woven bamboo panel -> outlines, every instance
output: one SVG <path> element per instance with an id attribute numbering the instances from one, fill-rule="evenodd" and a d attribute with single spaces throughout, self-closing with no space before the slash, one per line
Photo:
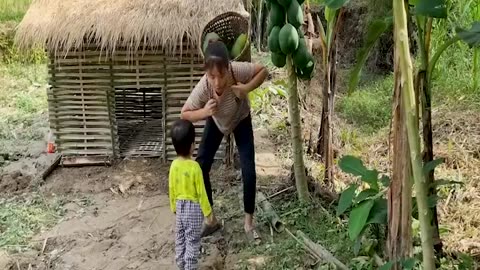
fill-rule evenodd
<path id="1" fill-rule="evenodd" d="M 166 56 L 159 50 L 151 50 L 145 49 L 135 53 L 119 48 L 113 56 L 105 56 L 93 46 L 85 46 L 83 50 L 71 52 L 61 57 L 51 57 L 52 61 L 49 65 L 51 87 L 48 92 L 50 124 L 57 137 L 57 145 L 60 152 L 67 156 L 104 156 L 109 157 L 128 156 L 160 157 L 171 162 L 176 155 L 169 136 L 171 126 L 175 120 L 179 119 L 181 109 L 193 88 L 203 75 L 203 63 L 197 48 L 192 48 L 185 42 L 174 56 Z M 204 122 L 195 123 L 197 136 L 196 148 L 200 142 L 203 132 Z M 216 159 L 225 159 L 226 142 L 223 142 L 216 155 Z"/>
<path id="2" fill-rule="evenodd" d="M 50 82 L 51 87 L 47 91 L 48 96 L 50 125 L 56 136 L 57 149 L 65 156 L 85 156 L 89 157 L 96 156 L 108 157 L 114 155 L 114 143 L 112 130 L 111 117 L 109 112 L 110 102 L 109 96 L 110 84 L 110 78 L 103 64 L 93 61 L 87 61 L 90 57 L 80 54 L 69 56 L 52 62 L 49 66 L 51 75 Z"/>

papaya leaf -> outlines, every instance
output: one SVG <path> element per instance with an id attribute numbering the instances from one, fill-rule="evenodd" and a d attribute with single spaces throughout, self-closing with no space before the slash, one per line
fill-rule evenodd
<path id="1" fill-rule="evenodd" d="M 391 26 L 393 21 L 392 16 L 384 19 L 378 19 L 373 21 L 369 24 L 363 46 L 358 52 L 356 58 L 356 62 L 355 66 L 350 75 L 349 83 L 348 88 L 348 94 L 353 93 L 358 85 L 363 68 L 365 64 L 372 49 L 383 33 L 385 33 Z"/>
<path id="2" fill-rule="evenodd" d="M 324 3 L 328 8 L 333 9 L 335 10 L 340 8 L 344 6 L 350 0 L 325 0 Z"/>
<path id="3" fill-rule="evenodd" d="M 354 196 L 355 196 L 355 192 L 358 186 L 354 184 L 349 186 L 345 191 L 343 191 L 340 197 L 339 202 L 337 208 L 337 216 L 339 216 L 342 214 L 352 205 Z"/>
<path id="4" fill-rule="evenodd" d="M 472 27 L 468 30 L 461 29 L 457 29 L 457 36 L 463 41 L 472 47 L 480 47 L 480 21 L 477 21 L 472 24 Z"/>
<path id="5" fill-rule="evenodd" d="M 387 217 L 388 205 L 387 200 L 383 198 L 380 198 L 375 200 L 372 208 L 369 214 L 369 216 L 367 220 L 367 224 L 387 224 Z"/>
<path id="6" fill-rule="evenodd" d="M 429 173 L 435 169 L 436 167 L 444 162 L 444 159 L 442 158 L 438 158 L 440 159 L 433 160 L 429 162 L 427 162 L 424 166 L 423 171 L 425 175 Z"/>
<path id="7" fill-rule="evenodd" d="M 415 11 L 417 15 L 422 15 L 427 17 L 440 18 L 446 18 L 447 16 L 447 8 L 446 1 L 444 0 L 418 0 L 415 6 Z"/>
<path id="8" fill-rule="evenodd" d="M 374 202 L 372 200 L 368 200 L 361 203 L 354 208 L 353 209 L 349 217 L 349 226 L 348 233 L 349 231 L 349 236 L 352 241 L 356 239 L 360 234 L 364 228 L 365 225 L 369 215 L 370 211 L 373 206 Z"/>
<path id="9" fill-rule="evenodd" d="M 359 203 L 363 201 L 376 195 L 377 195 L 378 191 L 379 190 L 371 189 L 366 189 L 359 193 L 355 200 L 358 204 Z"/>

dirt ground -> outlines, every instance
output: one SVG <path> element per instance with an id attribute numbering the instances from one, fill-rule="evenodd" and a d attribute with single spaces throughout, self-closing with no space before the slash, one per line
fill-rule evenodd
<path id="1" fill-rule="evenodd" d="M 42 270 L 53 269 L 64 270 L 103 269 L 107 270 L 134 269 L 175 269 L 174 258 L 174 215 L 170 212 L 167 192 L 168 186 L 168 167 L 157 160 L 147 159 L 123 160 L 112 167 L 57 168 L 39 187 L 39 191 L 46 196 L 66 196 L 70 202 L 64 205 L 66 213 L 59 223 L 49 230 L 40 233 L 32 239 L 35 248 L 29 252 L 7 256 L 7 266 L 12 270 L 23 269 Z M 215 195 L 215 211 L 224 225 L 223 229 L 215 234 L 202 240 L 202 250 L 201 269 L 234 269 L 239 260 L 244 259 L 235 251 L 237 247 L 245 245 L 242 227 L 242 201 L 238 199 L 242 186 L 237 173 L 232 169 L 227 170 L 221 164 L 211 172 Z M 273 151 L 274 147 L 268 139 L 268 133 L 263 130 L 256 130 L 256 157 L 259 189 L 271 190 L 278 186 L 264 180 L 287 175 L 287 171 L 283 170 Z M 18 192 L 31 185 L 26 180 L 24 185 L 9 191 Z M 253 264 L 259 264 L 258 260 L 253 259 Z"/>

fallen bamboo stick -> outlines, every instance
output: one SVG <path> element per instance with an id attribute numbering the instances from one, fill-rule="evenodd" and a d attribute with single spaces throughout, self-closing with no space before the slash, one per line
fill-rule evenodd
<path id="1" fill-rule="evenodd" d="M 59 165 L 62 158 L 62 155 L 58 155 L 53 161 L 43 172 L 41 176 L 42 180 L 46 180 L 46 179 L 58 166 Z"/>
<path id="2" fill-rule="evenodd" d="M 260 202 L 259 206 L 265 214 L 266 217 L 269 222 L 274 229 L 278 232 L 282 232 L 284 228 L 283 222 L 282 222 L 270 203 L 262 192 L 257 192 L 257 197 Z"/>
<path id="3" fill-rule="evenodd" d="M 348 270 L 348 267 L 331 254 L 329 251 L 319 244 L 314 242 L 307 237 L 304 233 L 299 230 L 298 229 L 297 234 L 303 241 L 303 244 L 308 247 L 308 250 L 315 253 L 318 258 L 320 258 L 330 263 L 334 264 L 338 268 L 344 270 Z"/>

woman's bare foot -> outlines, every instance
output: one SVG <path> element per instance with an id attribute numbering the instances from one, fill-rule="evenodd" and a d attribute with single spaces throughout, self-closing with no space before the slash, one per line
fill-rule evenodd
<path id="1" fill-rule="evenodd" d="M 249 214 L 245 214 L 245 220 L 244 229 L 247 237 L 249 241 L 255 244 L 259 244 L 261 242 L 261 238 L 255 227 L 253 223 L 253 215 Z"/>

